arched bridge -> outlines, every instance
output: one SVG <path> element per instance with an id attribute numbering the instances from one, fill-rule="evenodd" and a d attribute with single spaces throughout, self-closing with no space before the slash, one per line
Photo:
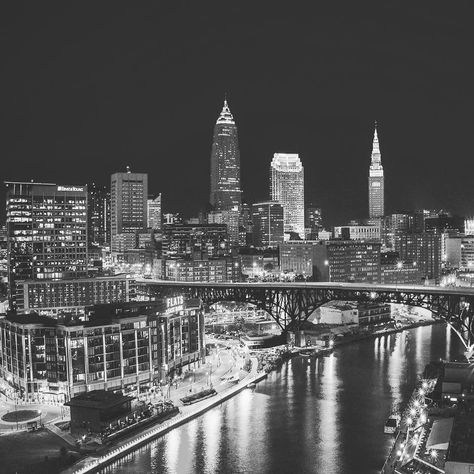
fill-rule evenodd
<path id="1" fill-rule="evenodd" d="M 396 303 L 425 308 L 444 320 L 457 332 L 466 347 L 466 358 L 471 359 L 474 354 L 474 289 L 463 287 L 456 288 L 406 285 L 386 285 L 355 283 L 271 282 L 247 283 L 204 283 L 149 280 L 139 280 L 137 290 L 141 297 L 153 298 L 180 294 L 201 299 L 206 305 L 222 301 L 232 301 L 252 303 L 267 311 L 284 331 L 296 329 L 320 306 L 333 300 L 368 302 Z"/>

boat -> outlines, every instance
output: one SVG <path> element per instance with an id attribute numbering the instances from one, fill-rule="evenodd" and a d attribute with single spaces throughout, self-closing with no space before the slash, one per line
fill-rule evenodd
<path id="1" fill-rule="evenodd" d="M 396 432 L 400 424 L 401 418 L 399 414 L 392 413 L 389 417 L 386 422 L 384 426 L 384 433 L 387 434 L 392 434 Z"/>
<path id="2" fill-rule="evenodd" d="M 256 383 L 252 382 L 252 383 L 247 384 L 247 388 L 253 389 L 256 388 Z"/>

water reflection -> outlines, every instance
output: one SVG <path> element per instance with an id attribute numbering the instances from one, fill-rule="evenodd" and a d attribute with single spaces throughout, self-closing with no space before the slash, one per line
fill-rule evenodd
<path id="1" fill-rule="evenodd" d="M 449 338 L 443 325 L 417 328 L 406 333 L 394 334 L 341 347 L 330 356 L 320 359 L 294 358 L 279 371 L 272 374 L 253 391 L 247 390 L 197 419 L 171 432 L 113 466 L 108 472 L 127 473 L 149 472 L 158 473 L 232 473 L 237 472 L 282 473 L 378 473 L 390 446 L 391 438 L 383 434 L 383 424 L 393 405 L 406 402 L 419 374 L 430 360 L 455 356 L 463 352 L 457 338 Z"/>

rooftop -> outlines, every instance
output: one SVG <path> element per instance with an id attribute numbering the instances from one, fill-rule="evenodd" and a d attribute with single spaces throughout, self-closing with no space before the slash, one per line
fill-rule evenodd
<path id="1" fill-rule="evenodd" d="M 82 407 L 100 409 L 110 408 L 128 401 L 132 401 L 133 397 L 125 396 L 121 394 L 103 390 L 94 390 L 89 392 L 85 392 L 74 397 L 68 402 L 64 404 L 73 407 Z"/>

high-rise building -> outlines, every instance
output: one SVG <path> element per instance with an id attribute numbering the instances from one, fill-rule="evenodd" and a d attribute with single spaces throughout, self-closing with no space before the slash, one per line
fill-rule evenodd
<path id="1" fill-rule="evenodd" d="M 298 154 L 293 154 L 275 153 L 271 165 L 271 175 L 270 179 L 271 197 L 272 201 L 278 202 L 283 206 L 284 214 L 284 233 L 294 232 L 304 239 L 304 226 L 305 222 L 304 217 L 304 169 Z"/>
<path id="2" fill-rule="evenodd" d="M 162 198 L 161 193 L 155 198 L 147 200 L 147 228 L 154 230 L 161 230 L 161 220 Z"/>
<path id="3" fill-rule="evenodd" d="M 16 297 L 17 285 L 26 280 L 54 280 L 87 276 L 87 186 L 62 185 L 28 182 L 6 182 L 7 239 L 8 245 L 8 269 L 10 288 L 10 304 L 15 308 L 17 304 Z"/>
<path id="4" fill-rule="evenodd" d="M 99 246 L 110 245 L 110 193 L 106 186 L 97 185 L 94 183 L 88 186 L 88 244 L 94 246 Z"/>
<path id="5" fill-rule="evenodd" d="M 112 252 L 121 252 L 128 249 L 136 247 L 136 232 L 147 229 L 147 207 L 148 185 L 148 175 L 144 173 L 131 173 L 129 166 L 126 173 L 120 172 L 116 173 L 111 176 L 111 248 Z"/>
<path id="6" fill-rule="evenodd" d="M 407 233 L 401 233 L 397 240 L 395 249 L 398 253 L 401 261 L 416 265 L 419 269 L 422 278 L 427 278 L 435 281 L 439 279 L 441 275 L 442 251 L 442 245 L 440 233 L 432 232 L 415 233 L 409 232 Z"/>
<path id="7" fill-rule="evenodd" d="M 321 208 L 312 205 L 306 206 L 305 219 L 305 224 L 307 231 L 309 240 L 316 239 L 319 231 L 322 229 L 322 213 Z"/>
<path id="8" fill-rule="evenodd" d="M 369 218 L 380 218 L 384 216 L 384 175 L 379 146 L 377 131 L 377 123 L 375 123 L 375 128 L 374 133 L 373 144 L 369 174 Z"/>
<path id="9" fill-rule="evenodd" d="M 216 211 L 220 211 L 235 208 L 239 211 L 241 202 L 240 173 L 240 157 L 238 141 L 237 127 L 226 100 L 225 99 L 223 108 L 215 124 L 211 156 L 211 177 L 210 202 Z"/>
<path id="10" fill-rule="evenodd" d="M 284 216 L 283 206 L 279 203 L 270 201 L 271 202 L 266 202 L 256 203 L 252 205 L 253 238 L 253 242 L 256 247 L 275 247 L 284 241 L 284 226 L 283 222 Z"/>

